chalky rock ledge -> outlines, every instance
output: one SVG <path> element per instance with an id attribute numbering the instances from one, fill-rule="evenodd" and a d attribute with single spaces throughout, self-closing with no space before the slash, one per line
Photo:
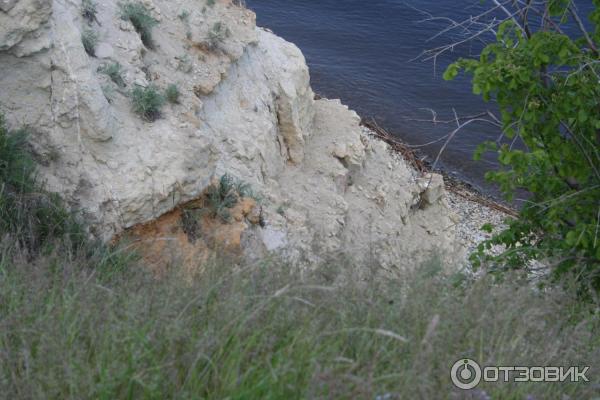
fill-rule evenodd
<path id="1" fill-rule="evenodd" d="M 271 254 L 306 265 L 317 263 L 334 254 L 342 254 L 357 263 L 374 263 L 390 271 L 415 267 L 435 254 L 452 259 L 461 251 L 455 243 L 455 218 L 448 207 L 442 178 L 437 175 L 420 176 L 397 154 L 359 125 L 360 117 L 337 100 L 315 99 L 305 59 L 298 47 L 257 26 L 254 13 L 231 0 L 147 0 L 139 1 L 158 23 L 152 28 L 152 47 L 144 44 L 131 21 L 122 17 L 122 3 L 112 0 L 99 1 L 92 20 L 82 15 L 82 3 L 77 0 L 0 0 L 0 108 L 12 128 L 28 127 L 31 147 L 39 164 L 39 173 L 49 191 L 58 192 L 90 228 L 90 235 L 109 241 L 126 237 L 138 244 L 150 263 L 178 262 L 193 267 L 212 250 L 226 251 L 252 261 Z M 230 211 L 232 219 L 225 221 L 202 214 L 190 223 L 189 211 L 201 206 L 203 195 L 225 174 L 249 185 L 258 199 L 243 198 Z M 177 102 L 163 106 L 159 118 L 150 122 L 132 110 L 131 90 L 151 86 L 163 89 L 175 83 L 181 92 Z M 91 29 L 97 38 L 93 57 L 82 45 L 82 35 Z M 102 70 L 118 62 L 122 81 L 117 84 Z"/>

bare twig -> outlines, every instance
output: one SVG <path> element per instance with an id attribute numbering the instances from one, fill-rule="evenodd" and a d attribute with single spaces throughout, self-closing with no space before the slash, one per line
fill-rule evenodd
<path id="1" fill-rule="evenodd" d="M 569 13 L 573 16 L 574 19 L 577 24 L 579 29 L 583 35 L 588 45 L 595 55 L 599 54 L 598 48 L 593 41 L 585 27 L 581 19 L 576 11 L 572 2 L 571 2 L 568 8 Z"/>
<path id="2" fill-rule="evenodd" d="M 492 0 L 493 3 L 501 10 L 507 15 L 508 19 L 512 20 L 515 25 L 522 31 L 524 35 L 527 35 L 525 30 L 515 17 L 517 15 L 522 13 L 520 9 L 516 12 L 511 12 L 505 7 L 497 0 Z"/>

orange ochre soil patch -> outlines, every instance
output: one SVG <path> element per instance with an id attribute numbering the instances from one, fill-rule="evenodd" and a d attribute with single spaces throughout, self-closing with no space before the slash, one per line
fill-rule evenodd
<path id="1" fill-rule="evenodd" d="M 260 223 L 260 208 L 253 198 L 243 198 L 230 211 L 231 217 L 230 222 L 199 211 L 203 199 L 192 201 L 169 212 L 150 222 L 133 226 L 115 238 L 113 242 L 118 243 L 126 243 L 140 255 L 145 266 L 157 274 L 161 274 L 169 266 L 176 265 L 191 273 L 195 272 L 208 260 L 213 256 L 241 257 L 241 242 L 243 232 L 251 226 Z"/>

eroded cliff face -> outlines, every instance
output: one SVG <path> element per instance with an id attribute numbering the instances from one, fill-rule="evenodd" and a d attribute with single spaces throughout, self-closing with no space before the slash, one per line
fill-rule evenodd
<path id="1" fill-rule="evenodd" d="M 153 49 L 146 48 L 131 22 L 120 19 L 119 2 L 112 0 L 97 1 L 97 16 L 91 23 L 82 17 L 80 0 L 0 0 L 0 108 L 12 126 L 29 126 L 30 140 L 49 190 L 60 192 L 91 226 L 91 233 L 106 240 L 129 233 L 143 241 L 162 240 L 161 254 L 179 255 L 188 264 L 201 260 L 195 238 L 189 238 L 177 210 L 202 196 L 215 178 L 227 173 L 251 185 L 262 200 L 231 223 L 236 251 L 250 260 L 274 253 L 299 262 L 313 263 L 328 255 L 342 253 L 358 262 L 370 261 L 391 269 L 403 269 L 431 257 L 434 251 L 449 257 L 455 254 L 453 220 L 445 202 L 443 183 L 438 177 L 420 177 L 382 142 L 372 139 L 359 125 L 359 117 L 336 100 L 314 100 L 308 69 L 300 49 L 256 25 L 254 13 L 226 0 L 217 0 L 213 6 L 198 0 L 142 0 L 159 24 L 153 30 Z M 174 83 L 181 91 L 180 103 L 164 106 L 161 118 L 151 123 L 133 113 L 129 94 L 135 86 L 165 88 Z M 81 38 L 83 29 L 93 29 L 100 37 L 94 58 L 85 53 Z M 121 64 L 123 85 L 118 85 L 102 72 L 107 65 Z M 214 241 L 200 238 L 201 247 L 224 248 Z M 260 213 L 260 224 L 248 216 Z M 210 236 L 205 224 L 199 235 Z"/>

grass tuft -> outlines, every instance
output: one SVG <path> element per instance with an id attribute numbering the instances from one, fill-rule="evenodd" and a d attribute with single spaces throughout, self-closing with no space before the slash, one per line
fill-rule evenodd
<path id="1" fill-rule="evenodd" d="M 133 110 L 143 118 L 148 121 L 153 122 L 161 117 L 161 109 L 165 102 L 165 98 L 157 87 L 153 85 L 151 85 L 145 88 L 137 86 L 131 93 L 131 97 L 133 104 Z"/>
<path id="2" fill-rule="evenodd" d="M 226 25 L 221 22 L 216 22 L 208 33 L 208 45 L 211 50 L 215 50 L 219 48 L 223 43 L 231 34 L 230 30 L 226 26 Z"/>
<path id="3" fill-rule="evenodd" d="M 93 0 L 83 0 L 82 3 L 81 15 L 89 22 L 91 23 L 95 21 L 96 20 L 97 10 L 97 3 Z"/>
<path id="4" fill-rule="evenodd" d="M 143 44 L 150 49 L 154 49 L 154 44 L 152 34 L 152 29 L 159 23 L 156 19 L 152 17 L 149 10 L 142 3 L 134 2 L 129 2 L 120 5 L 122 19 L 131 21 L 134 27 L 140 36 Z"/>
<path id="5" fill-rule="evenodd" d="M 4 117 L 0 115 L 0 248 L 4 239 L 14 247 L 6 251 L 18 250 L 31 260 L 42 254 L 57 252 L 64 255 L 78 255 L 88 257 L 99 253 L 99 249 L 104 247 L 90 242 L 83 225 L 66 207 L 62 199 L 56 194 L 47 192 L 37 180 L 35 163 L 27 148 L 27 130 L 9 131 L 5 123 Z"/>
<path id="6" fill-rule="evenodd" d="M 95 53 L 98 42 L 98 34 L 94 30 L 89 28 L 85 28 L 81 35 L 81 40 L 85 50 L 88 55 L 95 58 Z"/>
<path id="7" fill-rule="evenodd" d="M 99 68 L 99 72 L 106 74 L 117 86 L 121 87 L 125 87 L 126 85 L 123 79 L 122 74 L 123 72 L 121 64 L 117 62 L 109 64 Z"/>
<path id="8" fill-rule="evenodd" d="M 201 210 L 201 214 L 205 215 L 207 214 L 214 218 L 219 218 L 225 222 L 231 222 L 231 215 L 230 210 L 235 207 L 242 198 L 252 198 L 259 201 L 259 197 L 255 194 L 250 185 L 239 180 L 228 174 L 224 174 L 219 180 L 217 184 L 209 187 L 203 200 L 203 206 Z"/>
<path id="9" fill-rule="evenodd" d="M 184 9 L 178 14 L 178 18 L 182 21 L 186 22 L 186 24 L 189 20 L 190 13 L 189 11 Z"/>
<path id="10" fill-rule="evenodd" d="M 180 93 L 178 86 L 175 84 L 170 84 L 165 91 L 165 95 L 167 100 L 171 103 L 173 104 L 177 104 L 179 103 Z"/>

